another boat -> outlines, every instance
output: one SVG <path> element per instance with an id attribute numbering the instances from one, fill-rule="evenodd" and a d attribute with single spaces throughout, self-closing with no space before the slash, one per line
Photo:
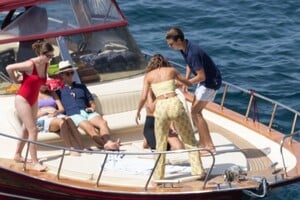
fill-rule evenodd
<path id="1" fill-rule="evenodd" d="M 199 149 L 155 152 L 142 148 L 143 136 L 143 124 L 136 125 L 135 120 L 137 104 L 140 96 L 144 71 L 149 56 L 141 51 L 127 29 L 127 21 L 115 0 L 6 0 L 0 2 L 0 10 L 2 25 L 0 35 L 0 91 L 1 95 L 0 120 L 0 197 L 6 199 L 239 199 L 244 195 L 255 197 L 265 197 L 272 189 L 300 181 L 300 143 L 293 137 L 300 133 L 296 130 L 299 112 L 254 92 L 241 88 L 224 81 L 215 103 L 210 103 L 204 113 L 217 151 L 215 155 L 207 149 Z M 21 126 L 14 109 L 14 98 L 18 85 L 12 83 L 8 77 L 5 68 L 9 63 L 18 62 L 32 57 L 31 43 L 39 39 L 46 39 L 55 45 L 55 57 L 50 64 L 49 75 L 54 76 L 59 60 L 69 60 L 79 68 L 76 75 L 76 80 L 86 83 L 95 98 L 98 110 L 108 122 L 112 132 L 112 137 L 121 139 L 122 143 L 120 151 L 114 152 L 99 150 L 81 151 L 81 157 L 73 157 L 66 153 L 72 149 L 65 148 L 59 136 L 54 133 L 39 133 L 37 142 L 39 159 L 48 167 L 48 172 L 37 172 L 29 169 L 26 163 L 16 163 L 13 159 L 16 143 L 19 139 L 18 135 L 21 131 Z M 195 177 L 190 175 L 190 168 L 187 158 L 188 151 L 208 151 L 208 156 L 201 156 L 208 176 L 201 182 Z M 166 178 L 153 184 L 152 175 L 157 155 L 167 153 Z M 285 116 L 290 125 L 290 131 L 283 130 L 277 118 L 278 113 Z M 179 91 L 179 95 L 189 113 L 190 104 Z M 93 146 L 92 140 L 83 133 L 82 138 L 87 145 Z M 263 122 L 258 121 L 257 114 L 264 114 Z M 264 105 L 260 112 L 255 109 L 257 104 Z M 183 67 L 171 62 L 174 66 Z"/>

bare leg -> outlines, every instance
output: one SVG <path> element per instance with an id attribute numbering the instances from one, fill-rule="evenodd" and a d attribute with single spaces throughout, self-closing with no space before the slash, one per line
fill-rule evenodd
<path id="1" fill-rule="evenodd" d="M 75 141 L 76 145 L 77 146 L 81 149 L 85 148 L 84 147 L 84 145 L 80 134 L 77 128 L 71 118 L 66 118 L 66 122 L 69 128 L 70 131 L 71 129 L 71 134 L 73 137 Z"/>
<path id="2" fill-rule="evenodd" d="M 60 130 L 60 136 L 63 140 L 67 148 L 73 148 L 72 142 L 70 137 L 71 135 L 69 133 L 69 127 L 67 122 L 65 118 L 53 118 L 53 119 L 50 124 L 49 131 L 51 131 L 55 132 L 59 130 Z M 80 153 L 73 151 L 72 150 L 70 154 L 74 156 L 80 156 Z"/>
<path id="3" fill-rule="evenodd" d="M 79 123 L 79 127 L 83 129 L 96 143 L 103 147 L 104 145 L 104 141 L 97 131 L 96 130 L 94 126 L 90 121 L 84 120 Z"/>
<path id="4" fill-rule="evenodd" d="M 16 97 L 15 106 L 19 116 L 24 125 L 28 132 L 28 139 L 34 141 L 38 140 L 37 139 L 37 135 L 38 131 L 35 123 L 37 110 L 37 106 L 36 104 L 31 107 L 26 100 L 22 97 L 18 95 Z M 37 157 L 37 150 L 36 145 L 31 143 L 29 147 L 29 150 L 33 164 L 33 169 L 35 170 L 42 171 L 46 170 L 46 166 L 41 165 L 38 160 Z"/>
<path id="5" fill-rule="evenodd" d="M 146 139 L 144 137 L 143 142 L 143 148 L 147 149 L 148 147 L 149 149 L 149 146 Z"/>
<path id="6" fill-rule="evenodd" d="M 193 120 L 196 124 L 199 134 L 199 146 L 202 147 L 209 148 L 213 150 L 214 149 L 214 145 L 211 138 L 208 127 L 207 123 L 202 114 L 202 110 L 204 109 L 208 102 L 200 101 L 196 100 L 193 104 L 191 110 L 191 112 Z"/>
<path id="7" fill-rule="evenodd" d="M 23 157 L 22 156 L 22 152 L 26 143 L 22 141 L 18 141 L 17 144 L 16 152 L 15 153 L 14 160 L 17 162 L 23 162 L 25 161 Z M 28 132 L 26 128 L 25 129 L 24 125 L 23 123 L 22 132 L 19 136 L 19 137 L 24 139 L 28 139 Z"/>
<path id="8" fill-rule="evenodd" d="M 184 149 L 184 146 L 182 142 L 179 138 L 178 134 L 176 132 L 172 132 L 172 130 L 170 130 L 169 133 L 168 138 L 167 140 L 171 147 L 171 151 L 172 150 Z"/>
<path id="9" fill-rule="evenodd" d="M 112 141 L 110 138 L 110 131 L 108 126 L 106 120 L 105 120 L 100 116 L 94 116 L 90 121 L 90 123 L 94 125 L 94 127 L 98 128 L 100 131 L 100 135 L 103 141 L 103 146 L 105 150 L 118 150 L 120 146 L 120 142 L 119 138 L 117 141 Z"/>

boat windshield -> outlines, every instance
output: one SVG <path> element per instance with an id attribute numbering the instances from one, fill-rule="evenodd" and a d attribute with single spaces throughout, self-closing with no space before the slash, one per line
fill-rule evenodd
<path id="1" fill-rule="evenodd" d="M 36 56 L 31 47 L 35 41 L 43 39 L 50 42 L 55 48 L 54 57 L 49 68 L 49 76 L 56 78 L 55 72 L 58 70 L 58 63 L 62 60 L 70 60 L 78 69 L 75 79 L 84 83 L 96 83 L 123 78 L 143 73 L 146 65 L 144 57 L 127 28 L 127 22 L 125 18 L 114 0 L 62 0 L 58 1 L 36 1 L 37 4 L 28 5 L 26 2 L 36 2 L 34 1 L 24 1 L 24 7 L 14 7 L 14 4 L 4 6 L 11 8 L 4 11 L 0 3 L 0 20 L 1 24 L 0 39 L 0 94 L 14 93 L 16 91 L 7 88 L 9 78 L 6 72 L 5 67 L 9 64 L 16 62 L 20 62 Z"/>

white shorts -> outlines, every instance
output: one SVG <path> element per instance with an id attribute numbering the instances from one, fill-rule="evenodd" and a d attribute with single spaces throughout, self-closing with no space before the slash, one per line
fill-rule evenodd
<path id="1" fill-rule="evenodd" d="M 67 116 L 63 114 L 58 114 L 58 115 L 54 117 L 50 117 L 47 115 L 43 116 L 38 118 L 36 123 L 38 127 L 40 133 L 41 132 L 48 132 L 49 130 L 50 125 L 51 121 L 55 118 L 63 118 Z"/>
<path id="2" fill-rule="evenodd" d="M 201 101 L 213 101 L 216 95 L 217 91 L 213 89 L 208 88 L 201 84 L 198 84 L 198 85 L 195 91 L 196 100 Z"/>

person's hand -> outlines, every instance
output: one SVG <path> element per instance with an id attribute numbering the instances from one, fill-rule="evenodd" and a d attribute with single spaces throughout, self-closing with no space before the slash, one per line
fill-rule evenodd
<path id="1" fill-rule="evenodd" d="M 183 92 L 185 99 L 190 102 L 193 103 L 195 99 L 195 95 L 187 90 L 188 91 Z"/>
<path id="2" fill-rule="evenodd" d="M 175 81 L 175 87 L 180 88 L 184 85 L 180 82 L 181 81 L 176 80 Z"/>
<path id="3" fill-rule="evenodd" d="M 20 84 L 23 82 L 23 75 L 21 73 L 17 73 L 15 83 Z"/>
<path id="4" fill-rule="evenodd" d="M 89 107 L 84 110 L 88 113 L 90 113 L 94 112 L 94 109 L 92 107 Z"/>
<path id="5" fill-rule="evenodd" d="M 56 110 L 52 112 L 48 112 L 48 116 L 50 117 L 54 117 L 58 115 L 58 110 Z"/>
<path id="6" fill-rule="evenodd" d="M 140 117 L 140 113 L 138 112 L 136 116 L 136 120 L 135 118 L 136 122 L 137 126 L 139 123 Z"/>
<path id="7" fill-rule="evenodd" d="M 181 88 L 183 92 L 183 93 L 187 93 L 188 91 L 188 87 L 184 85 L 183 84 Z"/>

